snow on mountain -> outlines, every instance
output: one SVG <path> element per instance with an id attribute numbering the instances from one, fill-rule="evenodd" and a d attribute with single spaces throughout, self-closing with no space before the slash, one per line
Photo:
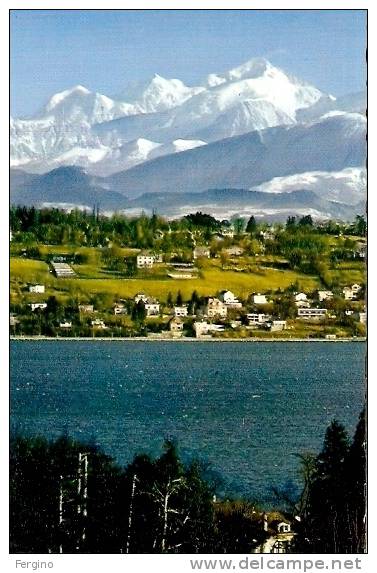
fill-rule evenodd
<path id="1" fill-rule="evenodd" d="M 255 130 L 260 130 L 279 125 L 287 125 L 295 123 L 294 119 L 290 116 L 281 111 L 268 101 L 262 100 L 246 100 L 241 103 L 234 105 L 228 110 L 220 114 L 213 123 L 206 127 L 200 129 L 193 133 L 193 136 L 198 137 L 208 142 L 214 141 L 243 134 Z"/>
<path id="2" fill-rule="evenodd" d="M 325 118 L 305 125 L 280 126 L 252 132 L 239 136 L 221 140 L 198 148 L 152 160 L 111 177 L 111 184 L 121 193 L 126 189 L 128 197 L 135 197 L 146 192 L 174 192 L 178 189 L 182 192 L 201 191 L 211 188 L 250 188 L 275 178 L 313 171 L 337 172 L 349 167 L 359 167 L 364 165 L 366 150 L 365 134 L 366 130 L 366 120 L 361 114 L 344 114 Z"/>
<path id="3" fill-rule="evenodd" d="M 367 95 L 365 90 L 357 93 L 350 94 L 336 98 L 332 96 L 324 96 L 314 104 L 312 106 L 298 110 L 297 115 L 297 119 L 300 121 L 310 121 L 320 117 L 321 116 L 332 111 L 353 112 L 364 114 L 366 113 L 367 103 Z"/>
<path id="4" fill-rule="evenodd" d="M 227 72 L 223 76 L 215 75 L 207 80 L 213 84 L 216 76 L 217 85 L 220 95 L 220 105 L 227 106 L 236 94 L 243 99 L 262 99 L 271 103 L 286 114 L 294 117 L 296 111 L 301 108 L 305 108 L 312 105 L 324 95 L 318 89 L 287 74 L 263 58 L 253 58 L 247 62 Z"/>
<path id="5" fill-rule="evenodd" d="M 155 142 L 142 138 L 124 144 L 117 148 L 107 148 L 108 150 L 106 154 L 97 162 L 87 167 L 87 171 L 93 174 L 104 176 L 110 175 L 116 172 L 128 169 L 145 161 L 150 158 L 151 153 L 161 147 L 160 143 Z"/>
<path id="6" fill-rule="evenodd" d="M 322 97 L 321 92 L 312 87 L 291 78 L 264 60 L 264 65 L 256 66 L 253 60 L 241 72 L 229 71 L 230 77 L 211 77 L 206 83 L 208 88 L 202 89 L 179 105 L 163 112 L 136 115 L 124 117 L 106 124 L 102 124 L 94 128 L 104 145 L 119 145 L 140 137 L 167 143 L 177 139 L 200 139 L 207 142 L 277 125 L 296 123 L 295 115 L 297 110 L 316 101 Z M 257 70 L 261 75 L 257 76 Z"/>
<path id="7" fill-rule="evenodd" d="M 79 123 L 80 129 L 75 126 L 70 126 L 61 122 L 55 121 L 53 117 L 49 117 L 33 120 L 28 120 L 12 119 L 10 125 L 10 144 L 11 166 L 27 166 L 30 171 L 41 169 L 43 164 L 49 165 L 49 161 L 62 154 L 68 152 L 76 147 L 88 148 L 90 149 L 100 147 L 99 139 L 91 133 L 90 126 L 86 123 Z"/>
<path id="8" fill-rule="evenodd" d="M 266 128 L 275 125 L 278 117 L 285 123 L 291 123 L 295 121 L 296 110 L 313 105 L 322 97 L 322 92 L 311 86 L 290 77 L 281 70 L 271 65 L 267 60 L 257 59 L 249 62 L 227 73 L 223 78 L 217 76 L 217 84 L 210 86 L 205 90 L 192 97 L 180 106 L 174 109 L 169 127 L 184 129 L 190 134 L 198 132 L 212 124 L 218 119 L 220 115 L 243 102 L 248 102 L 250 107 L 255 106 L 255 110 L 252 114 L 256 119 L 255 123 L 251 125 L 251 129 L 260 129 L 259 124 Z M 271 116 L 274 123 L 270 123 Z M 225 80 L 218 82 L 219 78 Z M 213 83 L 213 77 L 209 80 Z"/>
<path id="9" fill-rule="evenodd" d="M 133 171 L 143 163 L 147 166 L 165 155 L 172 158 L 161 164 L 156 175 L 156 187 L 164 187 L 163 174 L 168 173 L 167 165 L 175 165 L 177 155 L 183 156 L 182 165 L 189 164 L 190 191 L 197 183 L 202 190 L 208 181 L 208 188 L 221 172 L 221 181 L 248 187 L 270 179 L 302 172 L 341 170 L 348 167 L 361 167 L 358 114 L 344 114 L 362 110 L 364 105 L 362 97 L 358 95 L 337 100 L 312 86 L 287 74 L 263 58 L 255 58 L 226 72 L 209 74 L 201 86 L 188 87 L 180 79 L 166 79 L 156 74 L 150 81 L 131 85 L 118 97 L 110 98 L 79 85 L 55 94 L 33 119 L 11 119 L 11 166 L 21 168 L 32 173 L 44 173 L 61 166 L 82 166 L 89 173 L 104 176 L 127 170 Z M 230 146 L 227 138 L 234 138 L 234 149 L 240 144 L 237 137 L 243 134 L 250 134 L 244 149 L 237 149 L 237 161 L 229 160 L 222 152 Z M 261 158 L 261 166 L 254 160 L 251 181 L 243 173 L 251 161 L 248 153 Z M 180 177 L 187 181 L 188 176 L 180 167 L 178 173 L 165 185 L 177 188 Z M 201 162 L 203 157 L 209 157 L 209 165 L 191 165 L 191 153 L 195 158 L 197 152 Z M 213 149 L 205 144 L 218 141 L 219 145 Z M 306 137 L 314 131 L 318 132 L 315 139 Z M 144 188 L 139 181 L 135 186 L 143 192 Z M 342 156 L 346 147 L 348 155 L 346 159 Z M 334 115 L 337 110 L 341 112 L 337 120 Z M 333 130 L 340 139 L 334 139 Z M 365 125 L 360 129 L 364 134 Z"/>
<path id="10" fill-rule="evenodd" d="M 113 100 L 106 96 L 99 93 L 94 93 L 82 86 L 78 85 L 68 90 L 58 93 L 51 97 L 48 102 L 35 119 L 51 117 L 56 121 L 71 123 L 87 123 L 91 125 L 111 120 L 115 118 L 142 112 L 141 106 L 131 104 Z"/>
<path id="11" fill-rule="evenodd" d="M 149 159 L 175 153 L 179 153 L 188 150 L 205 145 L 206 145 L 206 142 L 201 140 L 191 140 L 177 139 L 170 143 L 163 145 L 160 147 L 153 150 L 149 157 Z"/>
<path id="12" fill-rule="evenodd" d="M 323 197 L 328 200 L 341 202 L 351 205 L 355 205 L 361 201 L 366 199 L 366 169 L 361 167 L 356 168 L 346 168 L 340 171 L 331 172 L 313 171 L 287 176 L 274 178 L 253 188 L 255 190 L 268 193 L 287 193 L 298 190 L 307 190 L 315 192 L 318 196 Z"/>
<path id="13" fill-rule="evenodd" d="M 139 84 L 139 83 L 132 85 L 121 94 L 121 98 L 129 102 L 137 108 L 141 109 L 143 113 L 152 113 L 167 110 L 175 107 L 181 104 L 194 95 L 204 90 L 204 87 L 188 87 L 180 79 L 166 79 L 156 73 L 154 78 L 149 82 Z"/>
<path id="14" fill-rule="evenodd" d="M 46 174 L 40 175 L 31 175 L 19 170 L 10 170 L 10 196 L 13 204 L 34 205 L 40 207 L 52 207 L 64 209 L 83 208 L 91 210 L 91 206 L 99 201 L 101 205 L 101 211 L 105 213 L 122 212 L 130 216 L 138 215 L 142 212 L 151 213 L 156 210 L 165 216 L 175 218 L 199 210 L 221 218 L 228 218 L 232 215 L 248 217 L 252 214 L 267 220 L 284 220 L 290 215 L 300 216 L 309 214 L 318 219 L 337 218 L 351 220 L 358 214 L 363 212 L 363 203 L 351 206 L 338 202 L 330 201 L 309 190 L 299 190 L 288 193 L 272 193 L 239 189 L 212 189 L 197 193 L 147 193 L 131 200 L 112 190 L 107 179 L 92 176 L 77 167 L 61 167 Z"/>

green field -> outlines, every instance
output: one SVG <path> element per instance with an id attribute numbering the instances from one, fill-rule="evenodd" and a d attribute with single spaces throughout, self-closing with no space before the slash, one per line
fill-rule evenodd
<path id="1" fill-rule="evenodd" d="M 140 270 L 135 278 L 127 278 L 120 273 L 106 269 L 103 265 L 100 248 L 57 246 L 39 245 L 40 253 L 81 253 L 86 255 L 87 263 L 73 266 L 77 276 L 72 279 L 57 279 L 50 271 L 48 264 L 42 261 L 11 255 L 10 267 L 11 279 L 11 298 L 13 302 L 29 301 L 37 297 L 28 293 L 25 287 L 29 283 L 43 283 L 46 287 L 46 296 L 53 294 L 62 300 L 74 295 L 85 299 L 96 294 L 102 294 L 115 298 L 130 298 L 140 291 L 153 296 L 164 302 L 169 292 L 175 295 L 180 290 L 185 300 L 189 299 L 194 289 L 202 296 L 214 295 L 224 289 L 229 289 L 239 297 L 246 299 L 248 295 L 254 292 L 268 292 L 286 288 L 297 282 L 301 291 L 310 292 L 322 286 L 319 277 L 287 269 L 274 268 L 274 263 L 278 267 L 285 261 L 280 257 L 244 257 L 229 262 L 223 271 L 219 259 L 202 260 L 199 264 L 200 270 L 199 277 L 191 279 L 172 279 L 167 276 L 168 266 L 164 264 L 157 265 L 152 269 Z M 328 275 L 340 285 L 365 282 L 365 264 L 361 261 L 343 262 L 328 270 Z M 134 249 L 122 249 L 122 254 L 126 256 L 137 251 Z"/>
<path id="2" fill-rule="evenodd" d="M 284 288 L 298 281 L 301 288 L 309 291 L 319 287 L 320 282 L 317 277 L 306 275 L 289 270 L 283 270 L 253 266 L 253 272 L 238 272 L 234 270 L 222 270 L 218 260 L 205 261 L 201 270 L 199 278 L 191 279 L 172 279 L 167 276 L 167 268 L 161 265 L 152 271 L 143 271 L 142 277 L 132 278 L 119 278 L 114 274 L 98 266 L 98 260 L 84 265 L 75 265 L 74 268 L 77 273 L 77 277 L 73 279 L 58 279 L 50 272 L 47 264 L 41 261 L 12 257 L 10 266 L 11 276 L 11 288 L 15 300 L 19 298 L 18 289 L 26 284 L 39 282 L 46 285 L 46 293 L 64 297 L 68 295 L 85 294 L 89 296 L 93 294 L 102 293 L 124 298 L 132 297 L 138 292 L 144 292 L 159 299 L 164 301 L 170 291 L 174 295 L 180 290 L 184 298 L 188 299 L 194 289 L 201 295 L 212 295 L 223 289 L 230 289 L 238 296 L 245 298 L 252 292 L 262 292 Z"/>

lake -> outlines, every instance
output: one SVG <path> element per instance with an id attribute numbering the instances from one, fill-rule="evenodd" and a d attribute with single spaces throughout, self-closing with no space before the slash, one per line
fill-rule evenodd
<path id="1" fill-rule="evenodd" d="M 335 418 L 344 424 L 350 433 L 354 431 L 365 394 L 364 368 L 366 344 L 359 342 L 265 342 L 55 341 L 11 341 L 11 426 L 24 433 L 55 437 L 64 432 L 82 439 L 93 439 L 122 464 L 130 461 L 135 453 L 145 452 L 158 455 L 165 437 L 176 438 L 184 459 L 198 458 L 209 463 L 211 470 L 224 479 L 223 491 L 271 502 L 271 486 L 290 486 L 298 483 L 298 468 L 297 453 L 318 452 L 322 445 L 325 430 L 330 421 Z"/>

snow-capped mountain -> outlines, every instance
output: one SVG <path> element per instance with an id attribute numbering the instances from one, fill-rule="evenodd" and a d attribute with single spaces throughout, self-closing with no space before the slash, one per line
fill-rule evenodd
<path id="1" fill-rule="evenodd" d="M 151 81 L 132 84 L 125 89 L 119 97 L 120 100 L 126 100 L 132 104 L 143 113 L 152 113 L 167 110 L 180 105 L 191 97 L 204 90 L 204 87 L 188 87 L 180 79 L 166 79 L 156 73 Z"/>
<path id="2" fill-rule="evenodd" d="M 38 115 L 41 119 L 52 118 L 57 122 L 70 124 L 85 123 L 91 125 L 114 119 L 125 115 L 139 113 L 139 108 L 127 103 L 115 101 L 104 95 L 91 92 L 80 84 L 71 89 L 55 94 L 50 99 Z"/>
<path id="3" fill-rule="evenodd" d="M 362 167 L 352 167 L 337 171 L 330 172 L 318 171 L 307 172 L 281 177 L 276 177 L 255 187 L 254 190 L 269 193 L 288 193 L 299 190 L 305 190 L 315 192 L 317 196 L 322 197 L 331 201 L 335 201 L 352 205 L 357 205 L 364 198 L 367 181 L 366 169 Z"/>
<path id="4" fill-rule="evenodd" d="M 284 124 L 295 124 L 298 110 L 312 106 L 327 96 L 312 86 L 293 78 L 263 59 L 256 58 L 223 74 L 213 74 L 204 81 L 202 86 L 188 87 L 178 79 L 166 79 L 156 74 L 150 82 L 131 86 L 115 99 L 91 91 L 80 85 L 53 95 L 44 107 L 31 119 L 13 119 L 11 123 L 11 165 L 35 172 L 44 172 L 59 165 L 81 165 L 98 173 L 102 169 L 104 174 L 128 168 L 135 164 L 132 158 L 127 159 L 124 144 L 144 139 L 166 146 L 160 149 L 169 153 L 169 145 L 178 140 L 199 140 L 205 143 L 251 131 Z M 142 160 L 149 160 L 147 153 Z"/>
<path id="5" fill-rule="evenodd" d="M 255 58 L 224 73 L 211 73 L 198 86 L 190 87 L 178 79 L 167 79 L 157 75 L 147 82 L 130 85 L 117 97 L 108 97 L 79 85 L 53 95 L 42 109 L 32 118 L 11 119 L 11 166 L 33 175 L 29 177 L 19 171 L 12 176 L 14 200 L 33 201 L 39 204 L 59 202 L 81 205 L 99 200 L 101 193 L 105 193 L 102 203 L 112 207 L 136 209 L 147 201 L 158 209 L 158 197 L 168 210 L 168 196 L 178 192 L 191 203 L 186 204 L 174 198 L 176 212 L 221 195 L 208 194 L 210 189 L 227 190 L 221 197 L 221 213 L 228 205 L 230 210 L 256 208 L 273 212 L 307 208 L 312 197 L 316 215 L 345 217 L 362 207 L 366 192 L 365 158 L 366 154 L 365 93 L 336 98 L 286 73 L 263 58 Z M 232 195 L 232 189 L 252 190 L 241 197 Z M 217 213 L 214 205 L 206 203 L 202 206 Z M 59 191 L 54 188 L 58 181 Z"/>
<path id="6" fill-rule="evenodd" d="M 328 172 L 338 172 L 350 167 L 360 167 L 365 165 L 366 147 L 365 135 L 366 119 L 360 114 L 340 113 L 332 114 L 310 123 L 275 127 L 221 140 L 184 152 L 157 158 L 110 177 L 112 188 L 132 198 L 146 192 L 197 192 L 212 188 L 238 188 L 249 189 L 278 177 L 284 177 L 313 171 Z"/>

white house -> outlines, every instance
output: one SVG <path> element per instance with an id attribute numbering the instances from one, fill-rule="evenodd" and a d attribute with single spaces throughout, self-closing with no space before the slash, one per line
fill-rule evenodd
<path id="1" fill-rule="evenodd" d="M 255 325 L 260 325 L 264 324 L 270 320 L 272 316 L 262 313 L 248 313 L 246 316 L 250 326 Z"/>
<path id="2" fill-rule="evenodd" d="M 209 247 L 203 246 L 198 246 L 194 248 L 193 253 L 193 258 L 196 259 L 202 257 L 206 258 L 210 258 L 210 251 Z"/>
<path id="3" fill-rule="evenodd" d="M 268 302 L 266 296 L 259 293 L 253 295 L 253 303 L 256 304 L 267 304 Z"/>
<path id="4" fill-rule="evenodd" d="M 45 286 L 40 284 L 36 284 L 34 285 L 29 285 L 29 292 L 34 293 L 45 293 Z"/>
<path id="5" fill-rule="evenodd" d="M 64 321 L 65 322 L 60 322 L 59 327 L 62 328 L 71 328 L 72 326 L 72 322 Z"/>
<path id="6" fill-rule="evenodd" d="M 262 231 L 259 234 L 259 235 L 264 241 L 269 240 L 274 240 L 276 235 L 275 234 L 274 230 L 271 228 L 270 230 Z"/>
<path id="7" fill-rule="evenodd" d="M 234 236 L 234 231 L 232 228 L 228 227 L 222 227 L 220 233 L 223 237 L 228 237 L 233 238 Z"/>
<path id="8" fill-rule="evenodd" d="M 299 308 L 297 312 L 298 312 L 298 318 L 309 319 L 320 319 L 325 318 L 327 313 L 327 309 L 319 308 Z"/>
<path id="9" fill-rule="evenodd" d="M 204 309 L 204 314 L 209 317 L 213 318 L 214 317 L 220 317 L 225 318 L 227 315 L 227 306 L 222 301 L 217 298 L 209 297 L 207 301 L 206 305 Z"/>
<path id="10" fill-rule="evenodd" d="M 19 322 L 18 318 L 17 317 L 14 313 L 10 313 L 9 320 L 9 324 L 11 327 L 15 327 Z"/>
<path id="11" fill-rule="evenodd" d="M 124 304 L 120 303 L 116 303 L 113 307 L 114 313 L 116 315 L 127 314 L 127 310 Z"/>
<path id="12" fill-rule="evenodd" d="M 347 286 L 343 288 L 344 299 L 348 300 L 352 300 L 356 298 L 362 289 L 361 285 L 357 284 L 354 284 L 350 287 Z"/>
<path id="13" fill-rule="evenodd" d="M 276 525 L 277 531 L 279 533 L 289 533 L 291 530 L 291 526 L 289 523 L 283 522 L 281 522 Z"/>
<path id="14" fill-rule="evenodd" d="M 175 306 L 174 309 L 174 313 L 175 317 L 186 317 L 188 314 L 188 310 L 187 305 L 183 305 L 181 306 Z"/>
<path id="15" fill-rule="evenodd" d="M 270 331 L 273 332 L 279 331 L 286 330 L 287 326 L 287 324 L 286 320 L 273 320 L 270 324 Z"/>
<path id="16" fill-rule="evenodd" d="M 148 296 L 143 293 L 139 293 L 135 295 L 134 300 L 136 304 L 140 301 L 144 302 L 145 304 L 148 300 Z"/>
<path id="17" fill-rule="evenodd" d="M 45 309 L 47 307 L 47 303 L 32 303 L 29 305 L 31 308 L 31 309 L 33 312 L 38 309 Z"/>
<path id="18" fill-rule="evenodd" d="M 184 327 L 184 323 L 179 317 L 175 317 L 170 320 L 169 324 L 169 328 L 173 335 L 181 335 L 183 331 Z"/>
<path id="19" fill-rule="evenodd" d="M 344 287 L 342 293 L 343 291 L 343 293 L 345 300 L 352 300 L 356 297 L 356 293 L 353 292 L 352 288 L 348 287 Z"/>
<path id="20" fill-rule="evenodd" d="M 302 302 L 306 302 L 307 300 L 307 295 L 305 293 L 301 292 L 299 293 L 295 293 L 294 298 L 295 302 L 297 303 Z"/>
<path id="21" fill-rule="evenodd" d="M 362 286 L 356 283 L 351 286 L 352 291 L 356 294 L 357 294 L 362 290 Z"/>
<path id="22" fill-rule="evenodd" d="M 214 332 L 220 332 L 224 331 L 224 325 L 212 324 L 205 321 L 200 321 L 202 322 L 194 322 L 194 328 L 197 339 L 198 338 L 202 337 L 201 336 L 210 334 Z"/>
<path id="23" fill-rule="evenodd" d="M 89 314 L 94 312 L 94 305 L 90 304 L 80 304 L 78 307 L 80 313 L 86 314 L 90 313 Z"/>
<path id="24" fill-rule="evenodd" d="M 322 290 L 318 290 L 318 298 L 320 302 L 329 299 L 333 297 L 333 292 L 331 291 Z"/>
<path id="25" fill-rule="evenodd" d="M 219 299 L 229 308 L 242 308 L 242 304 L 235 295 L 235 294 L 228 290 L 226 291 L 222 291 L 220 294 Z"/>
<path id="26" fill-rule="evenodd" d="M 152 298 L 148 298 L 146 302 L 144 303 L 147 316 L 150 317 L 154 316 L 158 316 L 160 312 L 160 305 L 158 301 Z"/>
<path id="27" fill-rule="evenodd" d="M 152 268 L 154 264 L 155 260 L 155 259 L 154 255 L 148 254 L 138 254 L 136 258 L 137 264 L 137 268 Z"/>
<path id="28" fill-rule="evenodd" d="M 102 329 L 102 330 L 107 328 L 103 320 L 97 318 L 97 319 L 92 320 L 91 323 L 92 327 L 95 328 Z"/>

